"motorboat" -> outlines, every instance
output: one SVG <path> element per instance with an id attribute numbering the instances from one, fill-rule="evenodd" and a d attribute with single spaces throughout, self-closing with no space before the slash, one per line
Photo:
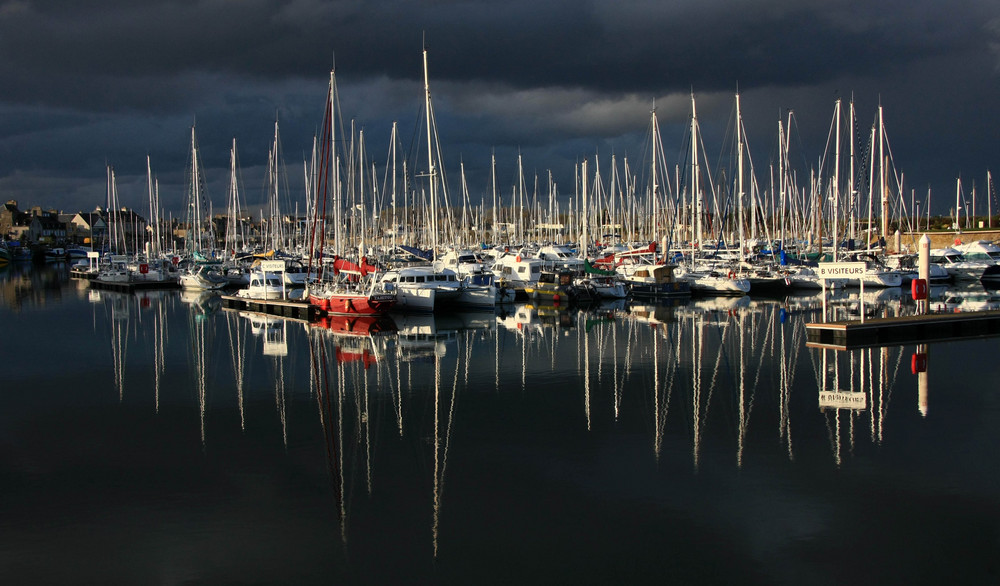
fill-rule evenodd
<path id="1" fill-rule="evenodd" d="M 253 270 L 250 274 L 249 279 L 249 283 L 247 287 L 238 291 L 235 296 L 248 299 L 269 300 L 283 299 L 286 295 L 286 289 L 282 280 L 277 274 L 268 272 L 261 270 Z"/>
<path id="2" fill-rule="evenodd" d="M 461 284 L 455 271 L 445 268 L 438 268 L 428 264 L 406 266 L 385 271 L 379 280 L 386 293 L 396 292 L 396 309 L 403 311 L 432 312 L 442 305 L 457 300 L 461 294 Z"/>
<path id="3" fill-rule="evenodd" d="M 224 288 L 228 283 L 224 276 L 208 265 L 199 264 L 195 264 L 184 271 L 180 274 L 179 281 L 182 287 L 186 289 L 197 290 L 216 290 Z"/>

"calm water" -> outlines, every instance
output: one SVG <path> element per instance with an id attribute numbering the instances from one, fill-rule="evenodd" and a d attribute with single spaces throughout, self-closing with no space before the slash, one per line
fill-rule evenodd
<path id="1" fill-rule="evenodd" d="M 0 402 L 0 570 L 5 584 L 835 584 L 1000 583 L 1000 367 L 997 338 L 930 345 L 924 382 L 910 371 L 914 346 L 841 352 L 806 348 L 804 323 L 818 318 L 819 297 L 693 301 L 670 307 L 612 306 L 593 311 L 539 311 L 522 305 L 505 314 L 473 313 L 354 324 L 356 335 L 344 335 L 341 321 L 317 326 L 232 313 L 213 300 L 168 291 L 130 296 L 96 291 L 67 278 L 64 267 L 25 269 L 13 266 L 0 273 L 0 347 L 5 365 Z M 864 409 L 820 409 L 821 390 L 863 393 Z M 873 299 L 877 313 L 906 311 L 894 292 Z M 848 298 L 837 311 L 857 311 Z"/>

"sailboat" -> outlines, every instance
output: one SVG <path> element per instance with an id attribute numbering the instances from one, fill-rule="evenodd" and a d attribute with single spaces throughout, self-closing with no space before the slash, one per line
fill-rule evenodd
<path id="1" fill-rule="evenodd" d="M 577 275 L 572 282 L 576 289 L 575 294 L 578 298 L 625 299 L 628 293 L 626 285 L 615 271 L 596 268 L 589 262 L 589 241 L 590 210 L 593 205 L 588 205 L 588 190 L 587 159 L 581 163 L 582 175 L 581 188 L 582 202 L 582 221 L 580 243 L 581 257 L 576 256 L 565 246 L 551 245 L 543 247 L 539 252 L 539 257 L 558 271 L 570 271 Z M 595 185 L 600 187 L 599 170 L 595 178 Z"/>
<path id="2" fill-rule="evenodd" d="M 463 293 L 463 286 L 456 272 L 435 261 L 438 253 L 438 211 L 439 187 L 443 186 L 439 147 L 440 143 L 436 139 L 436 130 L 429 86 L 427 48 L 423 52 L 426 128 L 427 143 L 430 214 L 429 228 L 432 241 L 432 263 L 418 264 L 388 270 L 383 273 L 378 281 L 388 290 L 396 291 L 398 309 L 402 311 L 433 312 L 443 305 L 455 305 Z M 484 303 L 495 302 L 495 294 L 481 296 Z"/>
<path id="3" fill-rule="evenodd" d="M 359 266 L 346 260 L 339 264 L 340 269 L 335 269 L 337 274 L 335 279 L 316 284 L 310 284 L 307 289 L 309 303 L 330 314 L 343 315 L 373 315 L 386 313 L 396 305 L 397 297 L 393 287 L 375 279 L 372 274 L 373 267 L 363 260 Z"/>
<path id="4" fill-rule="evenodd" d="M 323 262 L 323 244 L 326 240 L 325 236 L 327 215 L 326 208 L 330 193 L 340 184 L 336 172 L 337 164 L 334 150 L 335 122 L 335 109 L 337 102 L 335 71 L 331 70 L 324 117 L 318 175 L 313 182 L 314 199 L 313 224 L 311 230 L 309 258 L 317 261 L 319 275 L 317 281 L 306 284 L 306 297 L 310 303 L 326 313 L 338 315 L 374 315 L 387 313 L 396 303 L 398 297 L 393 290 L 382 285 L 375 277 L 377 269 L 363 257 L 357 262 L 334 255 L 332 262 Z M 336 239 L 339 243 L 340 223 L 335 220 Z M 313 268 L 311 264 L 305 274 L 312 274 Z M 339 209 L 340 203 L 335 201 L 335 214 Z"/>
<path id="5" fill-rule="evenodd" d="M 690 191 L 693 214 L 691 229 L 691 257 L 678 268 L 679 275 L 690 282 L 692 291 L 704 294 L 743 295 L 750 292 L 751 282 L 738 273 L 740 268 L 706 258 L 703 250 L 709 243 L 704 234 L 706 211 L 706 192 L 701 186 L 702 174 L 699 154 L 704 153 L 696 111 L 695 98 L 692 92 L 691 99 L 690 151 L 691 160 L 690 171 Z M 709 180 L 708 187 L 714 203 L 714 187 Z"/>
<path id="6" fill-rule="evenodd" d="M 150 226 L 150 239 L 146 246 L 145 254 L 136 255 L 133 262 L 129 263 L 127 267 L 133 282 L 153 286 L 159 285 L 166 287 L 177 286 L 179 274 L 175 265 L 162 254 L 160 232 L 158 188 L 151 171 L 150 157 L 147 155 L 147 174 Z"/>
<path id="7" fill-rule="evenodd" d="M 229 198 L 226 221 L 225 248 L 226 259 L 222 264 L 219 269 L 230 285 L 237 286 L 246 286 L 250 284 L 250 272 L 245 260 L 250 256 L 246 251 L 246 239 L 242 229 L 242 208 L 239 189 L 236 139 L 234 138 L 231 145 Z"/>
<path id="8" fill-rule="evenodd" d="M 206 248 L 206 236 L 203 231 L 203 198 L 204 182 L 200 167 L 201 163 L 195 127 L 191 128 L 191 149 L 190 180 L 188 198 L 188 234 L 186 240 L 186 246 L 192 257 L 191 264 L 180 274 L 179 281 L 183 289 L 196 291 L 217 290 L 226 286 L 229 282 L 214 267 L 218 262 L 209 261 L 204 255 Z"/>
<path id="9" fill-rule="evenodd" d="M 662 241 L 662 251 L 658 253 L 655 239 L 647 245 L 623 249 L 617 247 L 601 258 L 594 261 L 593 266 L 598 269 L 613 270 L 619 275 L 633 297 L 655 298 L 691 296 L 691 282 L 686 279 L 678 278 L 675 272 L 677 265 L 667 261 L 668 236 L 664 235 Z M 671 213 L 676 213 L 676 208 L 671 212 L 668 208 L 666 193 L 669 189 L 669 182 L 664 180 L 667 174 L 655 104 L 650 113 L 651 152 L 648 182 L 646 189 L 648 215 L 654 218 L 651 230 L 656 230 L 656 225 L 664 218 L 669 219 Z M 655 236 L 655 232 L 648 235 Z"/>

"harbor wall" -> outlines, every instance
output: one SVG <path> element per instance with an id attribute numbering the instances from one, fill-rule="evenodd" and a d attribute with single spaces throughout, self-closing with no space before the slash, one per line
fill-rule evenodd
<path id="1" fill-rule="evenodd" d="M 968 243 L 980 240 L 986 240 L 992 242 L 1000 241 L 1000 229 L 993 230 L 947 231 L 919 232 L 907 232 L 901 234 L 901 245 L 905 251 L 915 253 L 918 249 L 917 245 L 920 239 L 925 233 L 931 238 L 931 249 L 954 246 L 956 238 L 963 243 Z M 891 240 L 887 238 L 889 247 L 893 247 Z"/>

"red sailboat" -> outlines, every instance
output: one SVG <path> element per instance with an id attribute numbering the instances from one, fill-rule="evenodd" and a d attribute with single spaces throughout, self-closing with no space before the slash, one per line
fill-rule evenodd
<path id="1" fill-rule="evenodd" d="M 337 102 L 335 78 L 332 71 L 324 119 L 318 168 L 320 172 L 315 184 L 316 201 L 322 204 L 316 206 L 310 240 L 310 262 L 309 273 L 317 272 L 317 281 L 308 285 L 308 301 L 325 313 L 339 315 L 376 315 L 386 313 L 396 302 L 396 292 L 384 288 L 369 276 L 378 269 L 362 257 L 358 263 L 335 255 L 332 262 L 323 262 L 323 248 L 327 241 L 326 232 L 326 205 L 331 188 L 337 181 L 333 176 L 335 166 L 333 151 L 334 119 L 333 110 Z"/>

